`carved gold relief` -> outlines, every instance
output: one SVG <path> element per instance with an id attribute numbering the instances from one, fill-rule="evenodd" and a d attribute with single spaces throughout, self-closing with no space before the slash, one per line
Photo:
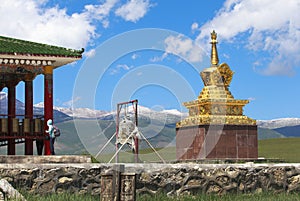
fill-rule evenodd
<path id="1" fill-rule="evenodd" d="M 233 75 L 233 71 L 231 71 L 230 67 L 225 63 L 221 64 L 218 68 L 218 70 L 223 79 L 224 86 L 227 87 L 229 86 L 232 80 Z"/>

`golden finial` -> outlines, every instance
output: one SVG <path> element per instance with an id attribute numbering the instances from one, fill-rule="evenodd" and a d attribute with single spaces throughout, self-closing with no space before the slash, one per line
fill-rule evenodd
<path id="1" fill-rule="evenodd" d="M 219 62 L 217 49 L 216 44 L 218 43 L 216 39 L 217 39 L 217 35 L 214 29 L 213 32 L 211 34 L 211 42 L 212 46 L 211 55 L 211 64 L 214 65 L 218 65 Z"/>

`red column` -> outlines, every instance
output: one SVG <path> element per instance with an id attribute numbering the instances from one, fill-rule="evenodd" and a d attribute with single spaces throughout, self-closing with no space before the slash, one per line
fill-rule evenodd
<path id="1" fill-rule="evenodd" d="M 8 88 L 8 120 L 9 136 L 11 136 L 13 135 L 12 130 L 13 127 L 12 122 L 12 118 L 15 118 L 16 114 L 16 87 L 15 83 L 9 83 Z M 15 139 L 8 139 L 8 145 L 7 154 L 10 155 L 15 155 L 15 150 L 16 152 L 15 145 Z"/>
<path id="2" fill-rule="evenodd" d="M 51 66 L 45 66 L 44 71 L 44 119 L 45 121 L 44 126 L 44 130 L 46 130 L 48 129 L 47 122 L 50 118 L 51 119 L 53 120 L 53 67 Z M 44 155 L 51 155 L 50 146 L 50 141 L 48 140 L 44 140 Z M 49 135 L 47 134 L 45 133 L 45 135 Z"/>
<path id="3" fill-rule="evenodd" d="M 33 120 L 33 82 L 31 78 L 25 80 L 25 118 L 31 119 L 30 120 L 31 123 Z M 26 137 L 25 142 L 25 155 L 33 155 L 33 139 L 27 139 Z"/>

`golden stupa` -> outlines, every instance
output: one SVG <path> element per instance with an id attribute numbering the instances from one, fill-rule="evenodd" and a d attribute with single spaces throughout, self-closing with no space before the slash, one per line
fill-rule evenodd
<path id="1" fill-rule="evenodd" d="M 183 103 L 184 106 L 188 108 L 189 112 L 189 116 L 176 124 L 176 128 L 180 128 L 188 126 L 203 125 L 213 124 L 224 125 L 256 125 L 256 121 L 244 115 L 243 114 L 243 108 L 250 100 L 239 100 L 235 99 L 229 90 L 229 86 L 231 82 L 234 73 L 226 63 L 219 64 L 218 54 L 217 49 L 217 35 L 214 30 L 211 34 L 211 42 L 212 46 L 211 53 L 211 66 L 203 70 L 200 74 L 204 84 L 204 88 L 199 95 L 197 100 L 192 101 Z"/>
<path id="2" fill-rule="evenodd" d="M 200 74 L 204 84 L 204 87 L 196 100 L 183 103 L 189 110 L 189 116 L 176 124 L 176 156 L 178 160 L 218 159 L 254 159 L 258 157 L 257 126 L 255 120 L 248 117 L 243 114 L 243 107 L 250 101 L 246 100 L 239 100 L 235 99 L 229 90 L 229 86 L 233 76 L 233 72 L 226 63 L 219 64 L 218 54 L 216 45 L 217 43 L 217 35 L 214 30 L 211 34 L 211 42 L 212 46 L 211 55 L 211 66 L 203 70 Z"/>

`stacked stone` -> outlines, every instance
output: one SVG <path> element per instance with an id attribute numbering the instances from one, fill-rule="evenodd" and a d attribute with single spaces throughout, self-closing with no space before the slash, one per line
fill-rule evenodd
<path id="1" fill-rule="evenodd" d="M 300 164 L 280 164 L 276 165 L 258 164 L 233 164 L 229 165 L 215 164 L 190 164 L 131 164 L 125 165 L 125 172 L 136 173 L 137 177 L 136 186 L 137 194 L 153 194 L 162 193 L 173 196 L 202 193 L 208 194 L 213 193 L 219 194 L 234 193 L 246 193 L 275 192 L 300 192 Z M 111 164 L 83 165 L 76 165 L 66 166 L 53 164 L 32 168 L 21 167 L 7 168 L 0 168 L 0 177 L 6 180 L 15 188 L 30 192 L 30 193 L 43 195 L 45 194 L 65 192 L 72 193 L 98 195 L 100 194 L 100 186 L 101 174 L 106 172 L 113 168 Z"/>

